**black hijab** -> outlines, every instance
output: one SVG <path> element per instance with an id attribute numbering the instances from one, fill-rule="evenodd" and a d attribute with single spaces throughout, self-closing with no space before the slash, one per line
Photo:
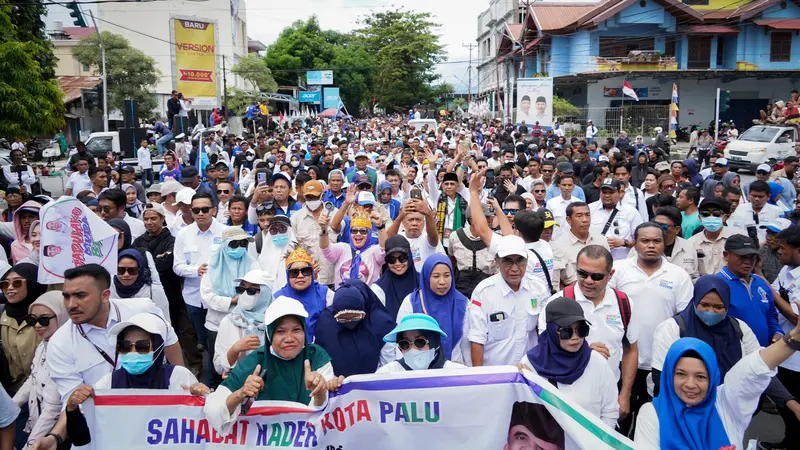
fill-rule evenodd
<path id="1" fill-rule="evenodd" d="M 385 246 L 387 256 L 392 253 L 402 251 L 406 253 L 408 257 L 408 268 L 404 274 L 400 276 L 394 274 L 388 267 L 388 263 L 384 267 L 382 276 L 377 281 L 377 285 L 381 287 L 385 295 L 385 306 L 394 321 L 396 319 L 401 305 L 406 296 L 412 293 L 419 285 L 419 277 L 414 264 L 413 255 L 410 244 L 404 236 L 396 235 L 387 239 Z"/>
<path id="2" fill-rule="evenodd" d="M 131 248 L 132 239 L 130 226 L 122 219 L 111 219 L 107 221 L 109 225 L 120 230 L 124 233 L 123 242 L 123 246 L 117 250 L 121 251 Z"/>
<path id="3" fill-rule="evenodd" d="M 174 366 L 168 364 L 164 364 L 164 342 L 161 336 L 150 334 L 154 348 L 159 350 L 155 351 L 153 358 L 154 362 L 152 366 L 146 371 L 139 375 L 133 375 L 129 373 L 124 369 L 117 369 L 112 372 L 112 389 L 160 389 L 164 390 L 169 389 L 170 381 Z M 124 329 L 118 336 L 118 342 L 123 339 L 125 333 Z"/>
<path id="4" fill-rule="evenodd" d="M 27 294 L 22 301 L 15 303 L 7 302 L 5 311 L 8 316 L 16 320 L 19 325 L 28 314 L 28 310 L 30 305 L 46 292 L 48 286 L 38 283 L 38 266 L 30 263 L 20 263 L 12 267 L 0 280 L 6 280 L 10 273 L 15 273 L 26 280 Z"/>

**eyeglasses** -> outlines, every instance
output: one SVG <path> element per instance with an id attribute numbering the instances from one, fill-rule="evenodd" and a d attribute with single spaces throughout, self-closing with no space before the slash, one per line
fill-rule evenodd
<path id="1" fill-rule="evenodd" d="M 228 243 L 228 247 L 232 249 L 243 248 L 247 248 L 249 241 L 246 239 L 241 239 L 243 240 L 238 240 L 232 241 Z"/>
<path id="2" fill-rule="evenodd" d="M 577 337 L 584 338 L 590 333 L 590 326 L 584 323 L 578 326 L 574 330 L 572 327 L 560 328 L 558 330 L 558 335 L 561 340 L 567 340 L 572 338 L 573 334 L 577 333 Z"/>
<path id="3" fill-rule="evenodd" d="M 581 269 L 577 269 L 576 271 L 579 277 L 583 279 L 585 279 L 589 277 L 594 281 L 600 281 L 604 279 L 607 275 L 608 274 L 602 273 L 591 273 Z"/>
<path id="4" fill-rule="evenodd" d="M 723 211 L 719 210 L 711 210 L 713 211 L 705 210 L 701 210 L 703 211 L 699 211 L 700 216 L 703 217 L 709 217 L 713 215 L 715 217 L 721 217 L 724 215 Z"/>
<path id="5" fill-rule="evenodd" d="M 503 209 L 503 213 L 507 215 L 516 215 L 519 211 L 519 209 L 510 208 L 508 209 Z"/>
<path id="6" fill-rule="evenodd" d="M 269 229 L 269 233 L 272 235 L 282 234 L 287 232 L 288 231 L 288 227 L 284 224 L 273 224 L 275 225 L 270 225 Z"/>
<path id="7" fill-rule="evenodd" d="M 409 258 L 407 254 L 399 253 L 401 254 L 392 254 L 387 256 L 385 261 L 389 264 L 394 264 L 398 262 L 403 263 L 404 263 L 408 262 Z"/>
<path id="8" fill-rule="evenodd" d="M 670 184 L 666 185 L 662 185 L 662 189 L 665 190 L 674 190 L 676 187 L 677 186 L 673 184 Z"/>
<path id="9" fill-rule="evenodd" d="M 12 281 L 5 280 L 1 282 L 0 283 L 0 289 L 4 291 L 11 287 L 18 289 L 27 281 L 23 279 L 16 279 Z"/>
<path id="10" fill-rule="evenodd" d="M 355 229 L 351 229 L 351 234 L 354 235 L 362 235 L 366 236 L 370 234 L 370 230 L 366 228 L 353 228 Z"/>
<path id="11" fill-rule="evenodd" d="M 235 292 L 239 295 L 243 294 L 245 291 L 249 295 L 255 295 L 261 292 L 259 287 L 254 287 L 246 288 L 242 286 L 238 286 L 236 287 L 235 288 Z"/>
<path id="12" fill-rule="evenodd" d="M 226 194 L 226 195 L 230 193 L 230 190 L 222 189 L 218 189 L 217 192 L 219 194 Z"/>
<path id="13" fill-rule="evenodd" d="M 118 267 L 118 276 L 124 276 L 126 272 L 130 274 L 132 276 L 137 276 L 139 273 L 139 268 L 137 267 Z"/>
<path id="14" fill-rule="evenodd" d="M 288 274 L 289 278 L 297 278 L 302 274 L 304 278 L 305 277 L 311 277 L 313 274 L 313 268 L 311 267 L 303 267 L 305 268 L 295 269 L 290 269 L 288 270 Z"/>
<path id="15" fill-rule="evenodd" d="M 37 317 L 32 315 L 27 315 L 24 319 L 29 326 L 33 326 L 37 323 L 43 327 L 49 326 L 50 321 L 56 318 L 56 316 L 41 316 Z"/>
<path id="16" fill-rule="evenodd" d="M 117 347 L 120 353 L 128 353 L 135 349 L 136 353 L 145 354 L 149 352 L 151 344 L 151 340 L 138 340 L 134 342 L 127 340 L 122 340 L 118 342 Z"/>
<path id="17" fill-rule="evenodd" d="M 417 337 L 412 341 L 405 339 L 397 341 L 398 348 L 402 351 L 406 351 L 410 349 L 412 345 L 417 349 L 420 350 L 424 348 L 429 344 L 429 340 L 424 337 Z"/>
<path id="18" fill-rule="evenodd" d="M 116 206 L 107 206 L 98 205 L 97 208 L 98 211 L 106 213 L 111 213 L 116 210 Z"/>
<path id="19" fill-rule="evenodd" d="M 527 263 L 527 259 L 523 257 L 518 257 L 520 258 L 513 259 L 509 257 L 504 257 L 500 259 L 501 264 L 505 266 L 505 267 L 518 266 L 525 266 Z"/>
<path id="20" fill-rule="evenodd" d="M 212 208 L 213 207 L 192 207 L 191 210 L 193 214 L 204 214 L 209 213 Z"/>

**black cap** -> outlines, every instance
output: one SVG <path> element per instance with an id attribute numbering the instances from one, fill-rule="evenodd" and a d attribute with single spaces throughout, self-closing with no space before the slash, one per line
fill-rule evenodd
<path id="1" fill-rule="evenodd" d="M 449 181 L 453 181 L 458 182 L 458 175 L 454 172 L 446 172 L 443 177 L 443 182 Z"/>
<path id="2" fill-rule="evenodd" d="M 563 173 L 574 173 L 574 170 L 572 164 L 568 162 L 562 162 L 557 164 L 557 171 L 561 171 Z"/>
<path id="3" fill-rule="evenodd" d="M 199 175 L 198 171 L 197 170 L 194 166 L 188 166 L 184 168 L 183 168 L 181 172 L 181 181 L 183 182 L 185 178 L 187 181 Z"/>
<path id="4" fill-rule="evenodd" d="M 737 234 L 729 237 L 726 241 L 724 249 L 725 251 L 734 253 L 740 256 L 744 256 L 758 254 L 758 247 L 751 237 L 739 234 Z"/>
<path id="5" fill-rule="evenodd" d="M 564 297 L 560 297 L 547 303 L 545 310 L 546 316 L 546 322 L 554 322 L 560 327 L 569 327 L 574 323 L 580 321 L 586 321 L 583 310 L 576 300 L 570 299 Z"/>
<path id="6" fill-rule="evenodd" d="M 616 191 L 620 190 L 622 186 L 621 182 L 613 178 L 608 178 L 604 179 L 600 188 L 601 189 L 612 189 Z"/>
<path id="7" fill-rule="evenodd" d="M 119 173 L 135 173 L 135 169 L 131 166 L 123 166 L 123 167 L 119 169 Z"/>
<path id="8" fill-rule="evenodd" d="M 722 198 L 708 198 L 703 200 L 700 204 L 698 208 L 700 210 L 719 208 L 726 214 L 730 212 L 730 203 Z"/>

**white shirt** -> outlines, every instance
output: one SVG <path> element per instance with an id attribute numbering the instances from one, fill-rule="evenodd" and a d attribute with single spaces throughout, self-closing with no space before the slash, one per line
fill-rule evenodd
<path id="1" fill-rule="evenodd" d="M 24 166 L 28 169 L 22 172 L 12 172 L 10 164 L 3 167 L 4 175 L 10 187 L 19 187 L 24 183 L 28 188 L 28 192 L 30 192 L 30 186 L 36 182 L 36 177 L 31 166 L 30 165 Z"/>
<path id="2" fill-rule="evenodd" d="M 646 205 L 646 199 L 644 193 L 633 185 L 629 184 L 625 191 L 624 195 L 620 201 L 621 204 L 630 206 L 634 210 L 638 212 L 642 220 L 645 221 L 649 219 L 649 216 Z"/>
<path id="3" fill-rule="evenodd" d="M 70 176 L 64 189 L 71 189 L 72 196 L 77 196 L 77 194 L 83 191 L 92 189 L 92 183 L 87 171 L 87 173 L 73 172 Z"/>
<path id="4" fill-rule="evenodd" d="M 761 358 L 759 351 L 742 358 L 726 375 L 723 384 L 718 386 L 715 407 L 731 443 L 737 449 L 744 449 L 743 440 L 745 431 L 750 423 L 759 401 L 761 395 L 768 385 L 777 370 L 770 370 Z M 661 443 L 659 420 L 653 403 L 649 402 L 641 407 L 636 424 L 635 442 L 637 449 L 659 449 Z"/>
<path id="5" fill-rule="evenodd" d="M 590 232 L 610 238 L 631 239 L 635 228 L 644 222 L 638 212 L 629 206 L 621 203 L 615 208 L 618 211 L 605 234 L 603 234 L 603 230 L 610 217 L 614 210 L 609 211 L 604 208 L 601 201 L 596 201 L 589 205 L 591 222 L 590 227 Z M 610 250 L 612 255 L 615 260 L 623 259 L 627 257 L 629 249 L 625 247 L 618 247 Z"/>
<path id="6" fill-rule="evenodd" d="M 129 298 L 146 299 L 150 300 L 158 307 L 167 323 L 171 325 L 171 318 L 169 312 L 169 303 L 162 285 L 153 283 L 151 285 L 145 284 L 134 296 Z M 112 281 L 110 288 L 111 293 L 109 298 L 122 300 L 127 302 L 128 298 L 122 299 L 117 292 L 116 286 Z M 151 273 L 156 272 L 154 266 L 150 267 Z"/>
<path id="7" fill-rule="evenodd" d="M 183 386 L 190 387 L 198 382 L 197 378 L 192 373 L 190 370 L 182 366 L 175 366 L 170 377 L 168 390 L 175 391 L 189 392 L 184 390 Z M 92 386 L 96 389 L 112 389 L 112 374 L 108 373 Z"/>
<path id="8" fill-rule="evenodd" d="M 499 272 L 480 282 L 473 292 L 472 299 L 468 309 L 469 323 L 469 341 L 484 345 L 483 365 L 513 365 L 520 361 L 527 351 L 535 345 L 538 339 L 537 327 L 539 314 L 543 311 L 541 303 L 550 295 L 543 283 L 529 277 L 523 277 L 517 292 L 512 291 Z"/>
<path id="9" fill-rule="evenodd" d="M 617 381 L 603 356 L 592 350 L 589 361 L 582 375 L 571 384 L 557 383 L 557 389 L 562 393 L 571 398 L 579 405 L 611 427 L 615 427 L 619 414 Z M 538 374 L 526 354 L 520 362 L 530 367 L 532 372 Z M 565 448 L 578 448 L 567 445 Z"/>
<path id="10" fill-rule="evenodd" d="M 598 131 L 597 127 L 593 125 L 588 125 L 586 129 L 586 132 L 585 137 L 588 138 L 592 138 L 597 135 Z"/>
<path id="11" fill-rule="evenodd" d="M 559 226 L 555 228 L 552 237 L 553 239 L 569 230 L 569 226 L 566 222 L 566 209 L 569 204 L 576 202 L 581 202 L 581 200 L 573 196 L 568 200 L 563 199 L 559 194 L 559 196 L 552 198 L 546 202 L 546 208 L 551 211 L 555 220 Z"/>
<path id="12" fill-rule="evenodd" d="M 266 334 L 254 327 L 251 329 L 244 329 L 233 324 L 229 315 L 222 318 L 218 328 L 217 337 L 215 341 L 213 364 L 215 371 L 221 375 L 226 371 L 230 371 L 236 364 L 229 364 L 227 354 L 231 347 L 244 337 L 251 335 L 257 335 L 263 346 L 265 343 Z M 240 354 L 237 362 L 242 359 L 250 353 L 250 351 Z"/>
<path id="13" fill-rule="evenodd" d="M 71 393 L 81 384 L 93 385 L 115 368 L 121 368 L 121 360 L 117 357 L 115 367 L 105 360 L 97 348 L 102 349 L 110 358 L 116 354 L 116 336 L 112 336 L 108 331 L 112 326 L 128 319 L 139 312 L 149 312 L 164 318 L 160 310 L 150 299 L 111 300 L 108 320 L 105 328 L 100 328 L 87 324 L 82 325 L 86 338 L 81 335 L 76 324 L 70 321 L 59 328 L 49 341 L 48 348 L 47 362 L 52 381 L 57 385 L 63 409 Z M 177 343 L 177 337 L 172 327 L 167 324 L 167 335 L 164 346 L 170 346 Z"/>
<path id="14" fill-rule="evenodd" d="M 183 218 L 183 212 L 179 209 L 173 217 L 172 221 L 168 223 L 168 227 L 172 235 L 177 237 L 178 232 L 191 224 L 186 224 Z"/>
<path id="15" fill-rule="evenodd" d="M 469 316 L 469 306 L 465 315 L 462 330 L 462 337 L 458 343 L 453 343 L 450 360 L 462 364 L 471 365 L 471 356 L 470 343 L 468 338 L 470 325 Z M 411 293 L 404 298 L 399 310 L 396 321 L 400 323 L 404 317 L 414 312 L 411 302 Z M 402 356 L 398 349 L 396 354 L 399 358 Z"/>
<path id="16" fill-rule="evenodd" d="M 150 152 L 147 147 L 139 147 L 137 151 L 137 160 L 139 167 L 143 170 L 148 169 L 152 169 L 152 161 Z"/>
<path id="17" fill-rule="evenodd" d="M 614 267 L 615 273 L 609 281 L 608 288 L 616 288 L 626 293 L 631 300 L 632 308 L 638 310 L 637 318 L 640 330 L 638 347 L 639 355 L 639 361 L 638 368 L 650 371 L 655 327 L 687 307 L 693 295 L 693 286 L 689 274 L 681 268 L 668 262 L 663 256 L 661 266 L 654 272 L 652 276 L 648 276 L 637 264 L 638 260 L 628 259 L 614 261 Z"/>
<path id="18" fill-rule="evenodd" d="M 430 256 L 437 253 L 445 254 L 441 241 L 437 243 L 436 247 L 430 246 L 427 235 L 427 234 L 424 230 L 418 238 L 411 238 L 407 237 L 404 230 L 401 230 L 398 234 L 403 235 L 409 241 L 411 248 L 415 266 L 418 273 L 422 273 L 422 268 L 426 259 Z"/>
<path id="19" fill-rule="evenodd" d="M 781 207 L 767 203 L 757 215 L 759 221 L 754 220 L 754 211 L 751 203 L 740 203 L 734 212 L 727 221 L 727 225 L 733 228 L 737 228 L 745 232 L 748 225 L 756 225 L 760 244 L 763 245 L 766 241 L 766 230 L 761 228 L 760 225 L 764 225 L 775 219 L 780 218 L 784 212 Z"/>
<path id="20" fill-rule="evenodd" d="M 554 290 L 558 288 L 558 281 L 554 277 L 553 251 L 549 242 L 540 240 L 535 242 L 525 244 L 526 249 L 529 249 L 528 253 L 526 271 L 526 276 L 540 281 L 549 293 L 550 293 L 547 277 L 540 261 L 533 252 L 534 251 L 540 255 L 543 259 Z M 492 234 L 490 244 L 488 248 L 489 253 L 493 255 L 497 253 L 497 248 L 502 240 L 502 236 L 496 234 Z"/>
<path id="21" fill-rule="evenodd" d="M 200 308 L 207 308 L 201 301 L 200 290 L 201 278 L 197 272 L 200 265 L 208 263 L 212 255 L 222 244 L 222 231 L 228 227 L 214 220 L 205 233 L 200 230 L 195 222 L 180 230 L 177 235 L 174 246 L 174 260 L 173 269 L 176 274 L 184 278 L 183 294 L 184 302 L 188 305 Z"/>
<path id="22" fill-rule="evenodd" d="M 623 354 L 623 337 L 627 337 L 627 341 L 631 344 L 636 343 L 639 338 L 639 323 L 633 301 L 629 299 L 631 314 L 626 333 L 617 297 L 613 289 L 607 287 L 601 303 L 597 306 L 582 293 L 580 286 L 575 284 L 575 299 L 583 310 L 585 319 L 591 323 L 590 335 L 586 337 L 587 343 L 602 343 L 609 349 L 610 357 L 606 361 L 613 374 L 616 381 L 620 379 L 620 366 Z M 539 329 L 544 330 L 546 326 L 546 314 L 541 314 L 539 318 Z M 551 301 L 563 296 L 563 290 L 544 302 L 544 311 L 546 311 L 546 305 Z"/>
<path id="23" fill-rule="evenodd" d="M 785 289 L 785 300 L 789 302 L 794 313 L 796 314 L 800 313 L 797 306 L 796 302 L 800 300 L 800 267 L 783 266 L 776 280 L 772 283 L 772 287 L 782 295 L 781 289 Z M 800 372 L 800 355 L 796 352 L 789 358 L 779 366 L 796 372 Z M 784 315 L 779 312 L 777 317 L 782 328 L 787 335 L 795 327 Z"/>

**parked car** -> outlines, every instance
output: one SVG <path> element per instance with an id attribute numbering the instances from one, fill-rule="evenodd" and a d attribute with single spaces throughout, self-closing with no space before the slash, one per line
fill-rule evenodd
<path id="1" fill-rule="evenodd" d="M 772 166 L 787 156 L 794 154 L 794 143 L 798 141 L 798 133 L 797 128 L 790 126 L 766 125 L 757 125 L 748 129 L 737 138 L 730 140 L 725 148 L 724 154 L 732 169 L 743 169 L 754 171 L 758 165 L 766 163 Z"/>

